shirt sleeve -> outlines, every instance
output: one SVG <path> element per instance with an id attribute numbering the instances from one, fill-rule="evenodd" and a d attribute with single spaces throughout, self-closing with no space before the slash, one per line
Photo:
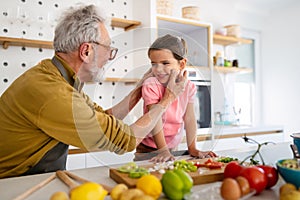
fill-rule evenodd
<path id="1" fill-rule="evenodd" d="M 156 78 L 152 77 L 150 77 L 144 81 L 142 89 L 142 97 L 144 101 L 144 104 L 145 106 L 158 103 L 161 99 L 164 93 L 164 87 L 158 82 Z"/>
<path id="2" fill-rule="evenodd" d="M 79 93 L 73 89 L 72 94 L 64 95 L 62 93 L 60 96 L 56 95 L 47 102 L 40 112 L 38 123 L 38 126 L 48 135 L 60 141 L 89 151 L 108 150 L 120 154 L 131 151 L 135 149 L 136 141 L 134 134 L 130 127 L 114 117 L 114 116 L 106 114 L 101 107 L 91 101 L 89 97 L 83 93 Z"/>

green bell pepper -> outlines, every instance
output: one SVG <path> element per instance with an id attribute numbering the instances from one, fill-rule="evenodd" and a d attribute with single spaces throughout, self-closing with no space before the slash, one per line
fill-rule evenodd
<path id="1" fill-rule="evenodd" d="M 174 170 L 170 170 L 164 173 L 161 180 L 162 185 L 164 194 L 170 199 L 175 200 L 179 200 L 183 199 L 184 195 L 190 192 L 191 189 L 193 185 L 193 180 L 189 174 L 183 170 L 181 169 L 176 169 Z"/>

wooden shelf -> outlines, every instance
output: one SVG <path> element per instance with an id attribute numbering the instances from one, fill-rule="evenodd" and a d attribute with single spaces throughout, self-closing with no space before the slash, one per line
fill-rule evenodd
<path id="1" fill-rule="evenodd" d="M 6 49 L 10 46 L 22 46 L 38 48 L 42 48 L 53 49 L 53 43 L 54 42 L 50 41 L 37 40 L 20 38 L 6 37 L 0 37 L 0 45 L 2 45 L 4 49 Z M 112 18 L 111 25 L 111 26 L 115 27 L 124 28 L 125 31 L 127 31 L 136 27 L 140 25 L 142 23 L 138 21 L 124 19 L 116 18 Z"/>
<path id="2" fill-rule="evenodd" d="M 218 66 L 214 66 L 214 69 L 219 72 L 222 73 L 226 74 L 229 73 L 251 73 L 253 71 L 252 68 L 240 67 L 230 67 Z"/>
<path id="3" fill-rule="evenodd" d="M 210 68 L 207 66 L 195 66 L 187 65 L 186 68 L 191 68 L 200 69 L 201 71 L 201 69 L 205 70 L 209 70 Z"/>
<path id="4" fill-rule="evenodd" d="M 10 46 L 22 46 L 38 48 L 42 48 L 53 49 L 53 43 L 50 41 L 35 40 L 29 39 L 18 38 L 6 37 L 0 37 L 0 45 L 2 45 L 4 49 L 6 49 Z"/>
<path id="5" fill-rule="evenodd" d="M 140 25 L 141 25 L 141 22 L 140 21 L 130 20 L 118 18 L 112 18 L 111 25 L 113 27 L 125 28 L 123 29 L 126 31 L 127 31 L 135 28 Z"/>
<path id="6" fill-rule="evenodd" d="M 252 40 L 248 39 L 234 37 L 228 36 L 226 36 L 214 34 L 213 39 L 213 43 L 216 44 L 222 45 L 224 46 L 236 44 L 251 44 L 252 42 Z"/>
<path id="7" fill-rule="evenodd" d="M 207 23 L 202 23 L 198 21 L 184 18 L 179 17 L 175 17 L 166 15 L 162 15 L 158 14 L 156 16 L 158 21 L 159 20 L 170 22 L 176 23 L 177 29 L 179 29 L 179 27 L 177 26 L 188 25 L 194 26 L 198 28 L 201 27 L 206 28 L 210 28 L 211 25 Z M 191 30 L 187 30 L 185 31 L 189 31 Z"/>
<path id="8" fill-rule="evenodd" d="M 118 78 L 108 77 L 104 80 L 107 82 L 119 82 L 132 83 L 136 83 L 141 79 L 127 78 Z"/>

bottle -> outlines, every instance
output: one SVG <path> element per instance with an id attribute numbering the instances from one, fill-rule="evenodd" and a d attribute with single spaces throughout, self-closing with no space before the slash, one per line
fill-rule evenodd
<path id="1" fill-rule="evenodd" d="M 224 66 L 224 53 L 220 51 L 217 51 L 216 54 L 216 65 L 219 66 Z"/>
<path id="2" fill-rule="evenodd" d="M 236 58 L 234 61 L 233 59 L 232 66 L 235 67 L 239 67 L 238 60 Z"/>
<path id="3" fill-rule="evenodd" d="M 223 118 L 222 118 L 224 122 L 228 122 L 229 120 L 229 106 L 227 98 L 224 98 L 224 105 Z"/>

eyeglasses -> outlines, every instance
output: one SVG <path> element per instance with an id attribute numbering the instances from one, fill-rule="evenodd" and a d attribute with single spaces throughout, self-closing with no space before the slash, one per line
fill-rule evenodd
<path id="1" fill-rule="evenodd" d="M 106 45 L 103 44 L 98 42 L 91 42 L 94 43 L 103 47 L 110 51 L 110 55 L 109 60 L 113 60 L 116 56 L 118 51 L 118 48 L 113 47 Z"/>

